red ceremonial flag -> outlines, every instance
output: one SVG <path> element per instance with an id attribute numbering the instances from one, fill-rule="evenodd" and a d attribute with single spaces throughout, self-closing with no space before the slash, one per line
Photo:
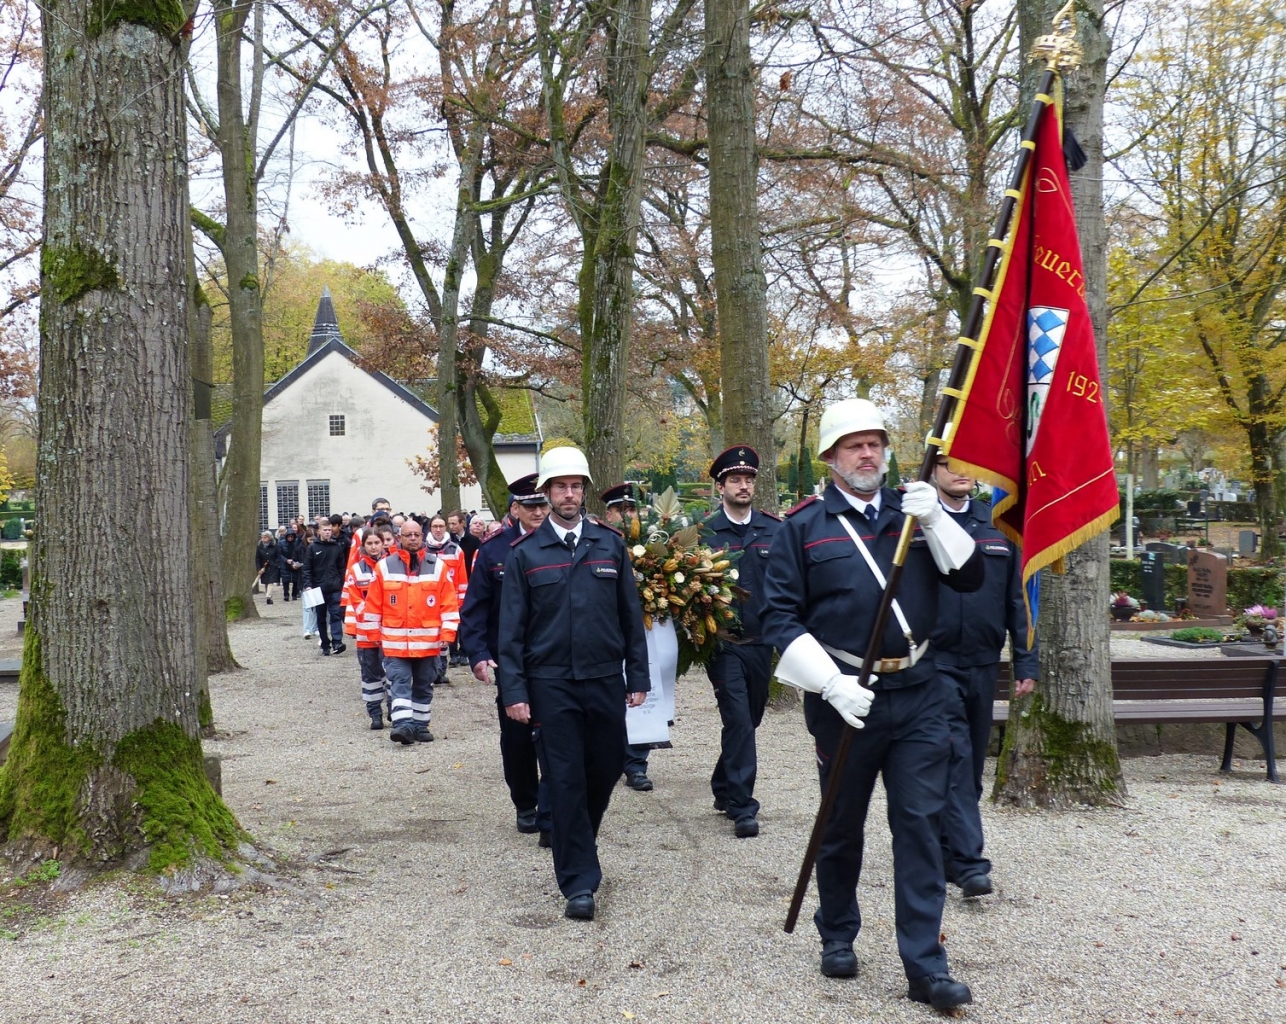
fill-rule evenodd
<path id="1" fill-rule="evenodd" d="M 956 421 L 943 446 L 953 464 L 1002 489 L 993 507 L 994 524 L 1021 546 L 1024 584 L 1044 567 L 1058 562 L 1064 554 L 1111 525 L 1118 515 L 1119 505 L 1092 325 L 1085 301 L 1083 270 L 1063 149 L 1061 121 L 1056 106 L 1048 98 L 1035 135 L 1035 148 L 1016 203 L 1014 223 L 1005 244 L 992 299 L 957 409 Z"/>

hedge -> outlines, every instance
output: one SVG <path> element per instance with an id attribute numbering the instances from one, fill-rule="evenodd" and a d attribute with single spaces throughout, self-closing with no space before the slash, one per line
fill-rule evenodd
<path id="1" fill-rule="evenodd" d="M 1260 604 L 1283 607 L 1283 574 L 1281 570 L 1269 568 L 1231 568 L 1228 572 L 1228 603 L 1234 614 L 1251 605 Z M 1110 584 L 1112 593 L 1123 589 L 1139 599 L 1142 595 L 1141 563 L 1137 560 L 1112 559 L 1110 563 Z M 1172 609 L 1176 598 L 1187 598 L 1187 563 L 1171 564 L 1165 565 L 1165 584 L 1166 606 Z"/>

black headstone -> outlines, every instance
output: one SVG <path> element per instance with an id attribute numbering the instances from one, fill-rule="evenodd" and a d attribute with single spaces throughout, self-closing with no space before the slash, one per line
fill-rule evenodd
<path id="1" fill-rule="evenodd" d="M 1165 565 L 1168 557 L 1162 552 L 1148 551 L 1141 554 L 1142 589 L 1144 603 L 1149 610 L 1163 611 L 1166 607 L 1165 594 Z"/>

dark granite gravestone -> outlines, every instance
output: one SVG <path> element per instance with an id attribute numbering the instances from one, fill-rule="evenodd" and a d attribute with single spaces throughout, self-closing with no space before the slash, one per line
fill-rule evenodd
<path id="1" fill-rule="evenodd" d="M 1228 559 L 1223 555 L 1191 548 L 1188 555 L 1188 607 L 1200 618 L 1216 617 L 1227 614 L 1227 575 Z"/>
<path id="2" fill-rule="evenodd" d="M 1160 611 L 1166 609 L 1165 592 L 1165 568 L 1168 558 L 1165 552 L 1149 550 L 1141 554 L 1142 595 L 1145 606 L 1150 610 Z"/>

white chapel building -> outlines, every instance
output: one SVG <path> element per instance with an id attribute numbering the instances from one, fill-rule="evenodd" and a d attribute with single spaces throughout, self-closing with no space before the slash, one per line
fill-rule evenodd
<path id="1" fill-rule="evenodd" d="M 328 288 L 321 297 L 305 358 L 264 393 L 260 499 L 260 530 L 274 528 L 301 514 L 309 519 L 338 512 L 368 514 L 374 498 L 388 498 L 395 512 L 435 513 L 441 505 L 435 492 L 425 491 L 423 478 L 414 474 L 408 461 L 436 442 L 429 430 L 438 423 L 438 412 L 405 384 L 362 366 L 360 356 L 343 342 Z M 493 445 L 506 482 L 537 470 L 541 441 L 539 424 L 532 409 L 533 434 L 497 434 Z M 482 511 L 485 506 L 479 484 L 461 485 L 462 508 Z M 224 457 L 228 426 L 219 431 L 216 455 Z"/>

